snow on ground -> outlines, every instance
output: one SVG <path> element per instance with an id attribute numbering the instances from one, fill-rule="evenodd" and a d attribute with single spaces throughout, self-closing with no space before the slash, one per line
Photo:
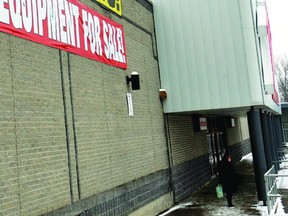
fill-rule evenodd
<path id="1" fill-rule="evenodd" d="M 288 189 L 288 176 L 286 177 L 278 177 L 277 182 L 277 188 L 282 189 Z M 286 157 L 287 162 L 282 162 L 281 166 L 280 164 L 280 169 L 278 173 L 279 174 L 284 175 L 288 175 L 288 155 L 284 156 Z"/>
<path id="2" fill-rule="evenodd" d="M 281 197 L 276 199 L 276 203 L 270 213 L 270 216 L 284 216 L 288 214 L 285 214 L 284 209 L 282 203 Z M 277 180 L 277 188 L 280 189 L 288 189 L 288 177 L 278 177 Z M 257 204 L 257 208 L 256 209 L 260 212 L 262 216 L 268 216 L 268 210 L 267 206 L 263 206 L 263 202 L 261 201 Z M 288 162 L 282 162 L 281 166 L 280 164 L 280 169 L 278 173 L 279 174 L 283 174 L 288 175 Z M 253 161 L 252 153 L 249 154 L 243 157 L 241 161 L 244 160 L 248 161 L 252 163 Z M 288 158 L 288 155 L 285 155 L 286 159 Z"/>
<path id="3" fill-rule="evenodd" d="M 188 206 L 194 204 L 191 202 L 186 202 L 188 203 L 183 203 L 175 206 L 171 208 L 167 211 L 163 213 L 158 215 L 159 216 L 163 216 L 167 215 L 172 212 L 178 209 L 184 208 L 184 209 Z"/>
<path id="4" fill-rule="evenodd" d="M 213 216 L 222 215 L 236 216 L 241 215 L 245 215 L 241 209 L 237 208 L 233 208 L 221 207 L 213 206 L 213 203 L 211 203 L 210 206 L 213 211 Z M 270 213 L 270 216 L 284 216 L 286 215 L 282 203 L 281 197 L 277 199 L 276 203 Z M 251 207 L 251 208 L 255 208 L 257 210 L 261 213 L 261 216 L 269 216 L 268 214 L 268 210 L 267 206 L 263 206 L 263 202 L 261 200 L 260 202 Z M 183 203 L 173 207 L 159 216 L 164 216 L 178 209 L 184 208 L 184 209 L 194 204 L 191 202 L 186 202 L 188 203 Z M 288 189 L 288 177 L 278 177 L 277 182 L 277 188 L 282 189 Z M 279 173 L 277 174 L 288 174 L 288 162 L 282 162 Z M 242 158 L 241 161 L 245 160 L 246 161 L 253 163 L 253 160 L 252 153 L 250 153 Z M 288 155 L 286 155 L 287 161 L 288 159 Z"/>

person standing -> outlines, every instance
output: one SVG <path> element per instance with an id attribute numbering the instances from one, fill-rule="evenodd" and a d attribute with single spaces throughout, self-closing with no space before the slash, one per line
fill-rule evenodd
<path id="1" fill-rule="evenodd" d="M 228 207 L 233 207 L 232 200 L 233 193 L 236 192 L 236 175 L 234 165 L 233 167 L 231 156 L 227 154 L 225 154 L 222 160 L 219 164 L 219 182 L 222 186 L 223 187 L 223 191 L 226 195 L 226 198 L 228 203 Z"/>

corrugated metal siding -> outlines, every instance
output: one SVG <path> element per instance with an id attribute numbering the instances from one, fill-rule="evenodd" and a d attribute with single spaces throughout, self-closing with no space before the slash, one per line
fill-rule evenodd
<path id="1" fill-rule="evenodd" d="M 203 155 L 208 153 L 208 147 L 206 131 L 202 132 L 194 132 L 193 127 L 192 115 L 177 115 L 173 114 L 168 116 L 169 129 L 168 129 L 172 155 L 173 165 L 176 165 L 185 162 Z"/>
<path id="2" fill-rule="evenodd" d="M 257 52 L 255 42 L 255 35 L 250 5 L 249 1 L 227 0 L 216 1 L 202 0 L 185 0 L 177 3 L 173 0 L 167 0 L 163 1 L 154 1 L 154 7 L 157 38 L 162 88 L 168 89 L 168 98 L 164 102 L 164 111 L 168 113 L 194 110 L 227 108 L 245 106 L 262 103 L 262 92 L 259 80 L 260 76 L 257 58 Z M 242 24 L 242 17 L 244 20 Z"/>

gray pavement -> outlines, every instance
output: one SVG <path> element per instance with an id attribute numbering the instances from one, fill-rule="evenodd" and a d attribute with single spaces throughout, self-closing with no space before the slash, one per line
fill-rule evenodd
<path id="1" fill-rule="evenodd" d="M 230 215 L 228 216 L 251 215 L 267 215 L 267 207 L 262 205 L 264 204 L 258 201 L 255 180 L 253 165 L 253 162 L 248 160 L 243 160 L 235 166 L 239 181 L 239 186 L 237 192 L 233 197 L 233 201 L 234 207 L 228 207 L 227 202 L 225 198 L 220 199 L 216 197 L 215 188 L 218 182 L 217 178 L 212 179 L 211 181 L 197 192 L 193 194 L 187 199 L 170 209 L 170 210 L 159 215 L 164 216 L 207 216 L 222 216 Z M 283 216 L 288 215 L 288 189 L 284 189 L 279 191 L 283 197 L 281 198 L 279 208 L 276 206 L 271 215 Z"/>

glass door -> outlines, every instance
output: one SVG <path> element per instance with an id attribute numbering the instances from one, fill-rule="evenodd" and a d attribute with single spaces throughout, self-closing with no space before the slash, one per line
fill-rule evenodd
<path id="1" fill-rule="evenodd" d="M 211 167 L 212 171 L 212 175 L 216 175 L 218 170 L 218 163 L 222 160 L 223 154 L 224 145 L 223 138 L 223 132 L 219 132 L 218 129 L 212 129 L 210 133 L 207 136 L 208 146 L 209 144 L 208 150 L 209 160 Z"/>

